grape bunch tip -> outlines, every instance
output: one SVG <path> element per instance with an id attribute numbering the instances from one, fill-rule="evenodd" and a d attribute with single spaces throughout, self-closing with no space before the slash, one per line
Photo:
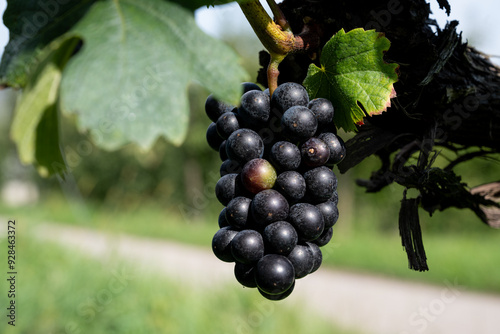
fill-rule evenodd
<path id="1" fill-rule="evenodd" d="M 219 153 L 221 159 L 220 178 L 215 187 L 216 197 L 223 206 L 218 219 L 219 229 L 212 238 L 212 250 L 217 258 L 225 262 L 234 263 L 234 274 L 237 281 L 245 287 L 257 289 L 262 296 L 270 300 L 283 300 L 293 292 L 295 280 L 305 277 L 318 269 L 322 262 L 322 247 L 329 243 L 333 235 L 333 228 L 339 217 L 338 207 L 337 178 L 331 167 L 342 161 L 346 153 L 344 142 L 337 134 L 333 120 L 334 108 L 329 100 L 322 98 L 310 99 L 304 87 L 296 83 L 286 83 L 279 85 L 270 98 L 269 90 L 262 91 L 255 83 L 242 83 L 243 94 L 238 107 L 218 101 L 212 94 L 207 99 L 205 105 L 206 114 L 212 122 L 208 127 L 206 137 L 209 146 Z"/>

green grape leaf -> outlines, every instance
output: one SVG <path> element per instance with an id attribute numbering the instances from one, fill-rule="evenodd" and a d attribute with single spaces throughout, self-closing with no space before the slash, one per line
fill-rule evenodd
<path id="1" fill-rule="evenodd" d="M 10 137 L 16 144 L 21 162 L 28 164 L 35 164 L 41 174 L 47 176 L 60 171 L 60 165 L 64 166 L 64 161 L 59 146 L 57 104 L 62 73 L 64 67 L 80 39 L 75 37 L 61 36 L 45 47 L 38 57 L 39 61 L 30 76 L 17 105 L 11 127 Z"/>
<path id="2" fill-rule="evenodd" d="M 8 5 L 3 15 L 4 24 L 9 30 L 9 41 L 4 50 L 0 67 L 0 82 L 13 87 L 24 87 L 28 81 L 27 74 L 32 66 L 36 66 L 37 56 L 46 45 L 69 30 L 87 11 L 96 0 L 66 1 L 14 0 L 9 0 Z"/>
<path id="3" fill-rule="evenodd" d="M 61 109 L 65 112 L 78 114 L 77 124 L 80 131 L 88 130 L 97 145 L 110 151 L 131 142 L 137 143 L 141 148 L 147 149 L 162 135 L 173 144 L 180 145 L 186 136 L 189 114 L 187 89 L 190 82 L 196 81 L 218 97 L 236 104 L 241 93 L 241 82 L 249 79 L 235 52 L 222 42 L 208 36 L 197 27 L 192 13 L 176 4 L 160 0 L 117 0 L 97 2 L 70 32 L 83 38 L 83 47 L 70 61 L 65 69 L 61 85 Z"/>
<path id="4" fill-rule="evenodd" d="M 346 32 L 342 29 L 325 44 L 320 57 L 321 69 L 312 63 L 309 67 L 308 72 L 303 84 L 306 88 L 311 98 L 323 97 L 331 101 L 335 109 L 334 120 L 337 126 L 347 131 L 356 131 L 356 124 L 362 124 L 364 116 L 379 115 L 391 105 L 390 99 L 396 96 L 393 85 L 398 79 L 397 71 L 398 65 L 385 63 L 382 56 L 389 48 L 390 42 L 383 34 L 372 30 L 366 31 L 360 28 Z"/>

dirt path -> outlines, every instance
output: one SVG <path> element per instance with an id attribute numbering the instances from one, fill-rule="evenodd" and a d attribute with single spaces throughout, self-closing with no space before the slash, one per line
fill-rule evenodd
<path id="1" fill-rule="evenodd" d="M 357 274 L 344 271 L 330 270 L 321 267 L 316 273 L 296 282 L 295 292 L 284 302 L 289 303 L 306 303 L 320 314 L 345 327 L 356 329 L 368 334 L 412 334 L 416 333 L 437 334 L 500 334 L 500 296 L 470 292 L 457 284 L 458 279 L 444 282 L 443 286 L 436 286 L 406 282 L 389 278 Z M 34 229 L 34 235 L 41 239 L 58 242 L 68 247 L 82 250 L 86 254 L 98 257 L 109 256 L 115 254 L 134 263 L 140 263 L 143 269 L 157 271 L 186 283 L 190 280 L 197 284 L 206 284 L 210 286 L 225 284 L 237 284 L 233 277 L 232 266 L 221 262 L 206 249 L 177 243 L 122 235 L 111 235 L 88 229 L 61 225 L 43 224 Z"/>

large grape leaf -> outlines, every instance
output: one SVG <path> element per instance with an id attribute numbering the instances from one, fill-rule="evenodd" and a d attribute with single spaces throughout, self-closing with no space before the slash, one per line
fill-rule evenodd
<path id="1" fill-rule="evenodd" d="M 33 70 L 17 104 L 11 128 L 11 138 L 16 143 L 21 162 L 28 164 L 36 164 L 41 175 L 49 175 L 60 171 L 64 163 L 59 144 L 59 136 L 57 106 L 62 71 L 79 40 L 74 37 L 61 36 L 45 47 L 38 57 L 39 61 Z"/>
<path id="2" fill-rule="evenodd" d="M 9 41 L 4 50 L 0 67 L 0 82 L 13 87 L 24 87 L 28 81 L 27 74 L 29 69 L 36 65 L 37 57 L 42 48 L 66 32 L 86 13 L 88 9 L 96 0 L 62 1 L 16 0 L 9 0 L 8 5 L 3 15 L 4 24 L 9 30 Z"/>
<path id="3" fill-rule="evenodd" d="M 390 99 L 396 96 L 393 84 L 399 79 L 396 70 L 399 65 L 386 63 L 383 59 L 384 53 L 389 49 L 390 43 L 384 35 L 374 30 L 365 31 L 364 29 L 359 28 L 346 32 L 342 29 L 327 42 L 322 51 L 320 58 L 321 68 L 311 63 L 307 76 L 303 83 L 312 98 L 321 97 L 328 98 L 335 107 L 335 115 L 334 119 L 337 126 L 347 131 L 355 131 L 357 123 L 362 123 L 364 117 L 380 114 L 391 105 Z"/>
<path id="4" fill-rule="evenodd" d="M 224 100 L 236 103 L 241 93 L 240 83 L 249 79 L 235 52 L 223 43 L 206 35 L 197 27 L 191 12 L 175 4 L 160 0 L 116 0 L 96 3 L 87 14 L 70 32 L 82 38 L 84 42 L 82 49 L 67 65 L 61 85 L 61 108 L 66 112 L 78 114 L 78 128 L 89 131 L 98 145 L 107 149 L 114 149 L 132 141 L 144 148 L 150 147 L 158 136 L 163 135 L 173 144 L 181 144 L 186 134 L 189 115 L 187 88 L 190 82 L 196 81 Z"/>

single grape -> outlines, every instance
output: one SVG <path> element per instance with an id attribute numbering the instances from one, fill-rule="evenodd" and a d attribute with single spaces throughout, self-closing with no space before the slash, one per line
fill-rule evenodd
<path id="1" fill-rule="evenodd" d="M 237 174 L 241 172 L 242 168 L 241 164 L 236 161 L 235 161 L 228 159 L 221 164 L 220 171 L 220 175 L 221 177 L 227 174 L 237 173 Z"/>
<path id="2" fill-rule="evenodd" d="M 262 236 L 260 233 L 254 230 L 247 229 L 239 232 L 235 235 L 231 242 L 231 251 L 234 258 L 237 262 L 249 264 L 250 263 L 255 263 L 264 256 L 264 244 Z"/>
<path id="3" fill-rule="evenodd" d="M 289 83 L 284 83 L 278 86 L 273 93 L 271 101 L 271 105 L 276 108 L 282 112 L 284 112 L 288 109 L 294 106 L 302 106 L 307 107 L 309 101 L 309 97 L 307 92 L 303 86 L 297 83 L 287 82 Z"/>
<path id="4" fill-rule="evenodd" d="M 266 226 L 263 232 L 263 236 L 265 247 L 272 253 L 283 255 L 287 255 L 294 249 L 297 244 L 298 240 L 298 236 L 293 226 L 289 223 L 285 221 L 277 221 Z"/>
<path id="5" fill-rule="evenodd" d="M 221 177 L 217 183 L 215 189 L 216 196 L 220 203 L 225 206 L 234 198 L 238 196 L 243 196 L 247 197 L 248 192 L 246 191 L 241 182 L 240 175 L 235 173 L 227 174 Z"/>
<path id="6" fill-rule="evenodd" d="M 318 126 L 327 125 L 333 121 L 334 113 L 334 108 L 332 104 L 328 99 L 322 98 L 317 98 L 309 101 L 308 107 L 313 113 L 316 117 L 318 121 Z"/>
<path id="7" fill-rule="evenodd" d="M 293 282 L 292 286 L 285 291 L 285 292 L 278 294 L 269 294 L 265 292 L 260 289 L 258 289 L 259 293 L 264 297 L 269 300 L 276 301 L 282 300 L 288 297 L 293 291 L 295 286 L 295 282 Z"/>
<path id="8" fill-rule="evenodd" d="M 263 124 L 268 121 L 270 113 L 270 97 L 265 92 L 254 90 L 244 93 L 241 99 L 241 105 L 239 109 L 238 108 L 238 113 L 243 120 L 249 124 L 255 125 L 258 124 Z"/>
<path id="9" fill-rule="evenodd" d="M 233 262 L 236 260 L 232 254 L 231 249 L 231 243 L 233 239 L 239 232 L 231 227 L 227 226 L 229 227 L 224 227 L 218 230 L 215 234 L 212 240 L 212 249 L 217 258 L 218 258 L 222 261 L 227 262 Z"/>
<path id="10" fill-rule="evenodd" d="M 297 201 L 301 200 L 304 196 L 306 192 L 306 184 L 305 180 L 301 174 L 295 171 L 286 171 L 278 175 L 275 185 L 275 189 L 283 195 L 290 201 Z"/>
<path id="11" fill-rule="evenodd" d="M 263 154 L 264 149 L 264 145 L 262 140 L 260 136 L 254 131 L 249 129 L 244 128 L 235 131 L 231 134 L 227 140 L 226 147 L 227 154 L 230 159 L 244 163 L 256 158 L 261 158 Z"/>
<path id="12" fill-rule="evenodd" d="M 232 133 L 240 128 L 238 118 L 236 114 L 232 112 L 227 112 L 220 116 L 216 123 L 216 126 L 217 132 L 222 138 L 227 139 Z"/>
<path id="13" fill-rule="evenodd" d="M 326 143 L 330 151 L 330 156 L 326 164 L 328 166 L 332 166 L 341 162 L 345 158 L 346 152 L 346 148 L 343 140 L 339 137 L 332 133 L 326 132 L 319 135 L 318 137 Z"/>
<path id="14" fill-rule="evenodd" d="M 281 120 L 282 128 L 282 132 L 284 136 L 294 141 L 298 141 L 306 139 L 312 137 L 315 133 L 317 129 L 317 122 L 316 118 L 312 112 L 306 107 L 300 106 L 294 106 L 285 111 Z"/>
<path id="15" fill-rule="evenodd" d="M 333 228 L 330 227 L 330 228 L 324 230 L 321 236 L 311 242 L 316 244 L 320 247 L 324 246 L 329 243 L 332 238 L 333 234 Z"/>
<path id="16" fill-rule="evenodd" d="M 306 243 L 309 247 L 313 255 L 313 261 L 314 263 L 312 269 L 310 273 L 312 273 L 316 271 L 320 267 L 322 263 L 322 259 L 323 259 L 321 250 L 318 245 L 315 244 L 311 242 L 306 242 Z"/>
<path id="17" fill-rule="evenodd" d="M 230 225 L 236 228 L 245 228 L 249 219 L 249 214 L 251 199 L 244 197 L 239 196 L 232 199 L 228 204 L 226 208 L 226 219 L 229 224 Z"/>
<path id="18" fill-rule="evenodd" d="M 237 262 L 234 267 L 234 273 L 235 277 L 239 283 L 246 287 L 251 288 L 256 288 L 257 286 L 255 282 L 255 264 L 249 264 L 239 263 Z"/>
<path id="19" fill-rule="evenodd" d="M 264 227 L 273 222 L 277 221 L 284 220 L 288 217 L 289 207 L 288 203 L 284 196 L 275 190 L 269 189 L 257 193 L 251 203 L 251 212 L 257 226 Z"/>
<path id="20" fill-rule="evenodd" d="M 223 114 L 235 110 L 235 107 L 226 103 L 217 100 L 213 95 L 209 95 L 205 103 L 205 110 L 207 115 L 213 122 L 217 122 L 218 118 Z"/>
<path id="21" fill-rule="evenodd" d="M 290 261 L 294 267 L 295 275 L 296 279 L 302 278 L 310 273 L 313 267 L 314 263 L 312 251 L 308 245 L 297 244 L 287 257 Z"/>
<path id="22" fill-rule="evenodd" d="M 334 173 L 330 168 L 324 166 L 320 166 L 310 170 L 304 173 L 304 178 L 306 182 L 306 195 L 311 201 L 316 202 L 322 202 L 327 200 L 332 196 L 334 192 L 337 188 L 337 178 Z"/>
<path id="23" fill-rule="evenodd" d="M 316 206 L 320 211 L 322 214 L 324 219 L 325 229 L 329 228 L 333 226 L 334 226 L 337 221 L 339 216 L 339 212 L 337 206 L 335 202 L 331 200 L 327 200 L 327 201 L 321 203 L 316 205 Z"/>
<path id="24" fill-rule="evenodd" d="M 227 220 L 225 216 L 226 212 L 226 208 L 223 208 L 220 213 L 219 215 L 218 222 L 219 228 L 221 228 L 225 227 L 230 226 L 230 225 Z"/>
<path id="25" fill-rule="evenodd" d="M 246 189 L 255 194 L 263 190 L 270 189 L 274 186 L 277 177 L 276 172 L 273 166 L 267 160 L 258 158 L 251 160 L 244 165 L 241 174 L 242 182 Z"/>
<path id="26" fill-rule="evenodd" d="M 293 225 L 297 232 L 300 240 L 305 241 L 310 241 L 315 239 L 320 236 L 323 231 L 324 227 L 324 222 L 323 217 L 319 209 L 313 205 L 308 203 L 298 203 L 290 207 L 289 214 L 289 222 Z"/>
<path id="27" fill-rule="evenodd" d="M 249 91 L 255 90 L 259 91 L 263 91 L 262 90 L 256 83 L 250 82 L 244 82 L 241 84 L 243 89 L 243 93 L 242 95 Z"/>
<path id="28" fill-rule="evenodd" d="M 330 156 L 330 151 L 326 143 L 320 139 L 315 137 L 313 137 L 305 141 L 301 146 L 301 152 L 302 162 L 306 165 L 310 167 L 314 167 L 321 166 L 327 162 Z"/>
<path id="29" fill-rule="evenodd" d="M 284 255 L 268 254 L 261 258 L 257 263 L 255 271 L 255 280 L 259 289 L 268 294 L 274 295 L 283 293 L 289 289 L 293 285 L 295 278 L 294 268 L 291 262 Z"/>
<path id="30" fill-rule="evenodd" d="M 278 141 L 272 146 L 270 154 L 270 161 L 274 164 L 276 168 L 282 171 L 293 170 L 297 169 L 300 165 L 301 161 L 301 153 L 298 147 L 294 144 L 287 141 Z"/>
<path id="31" fill-rule="evenodd" d="M 221 145 L 224 140 L 217 132 L 216 127 L 216 123 L 212 123 L 208 126 L 206 134 L 206 139 L 209 146 L 216 151 L 219 151 L 219 149 Z"/>

